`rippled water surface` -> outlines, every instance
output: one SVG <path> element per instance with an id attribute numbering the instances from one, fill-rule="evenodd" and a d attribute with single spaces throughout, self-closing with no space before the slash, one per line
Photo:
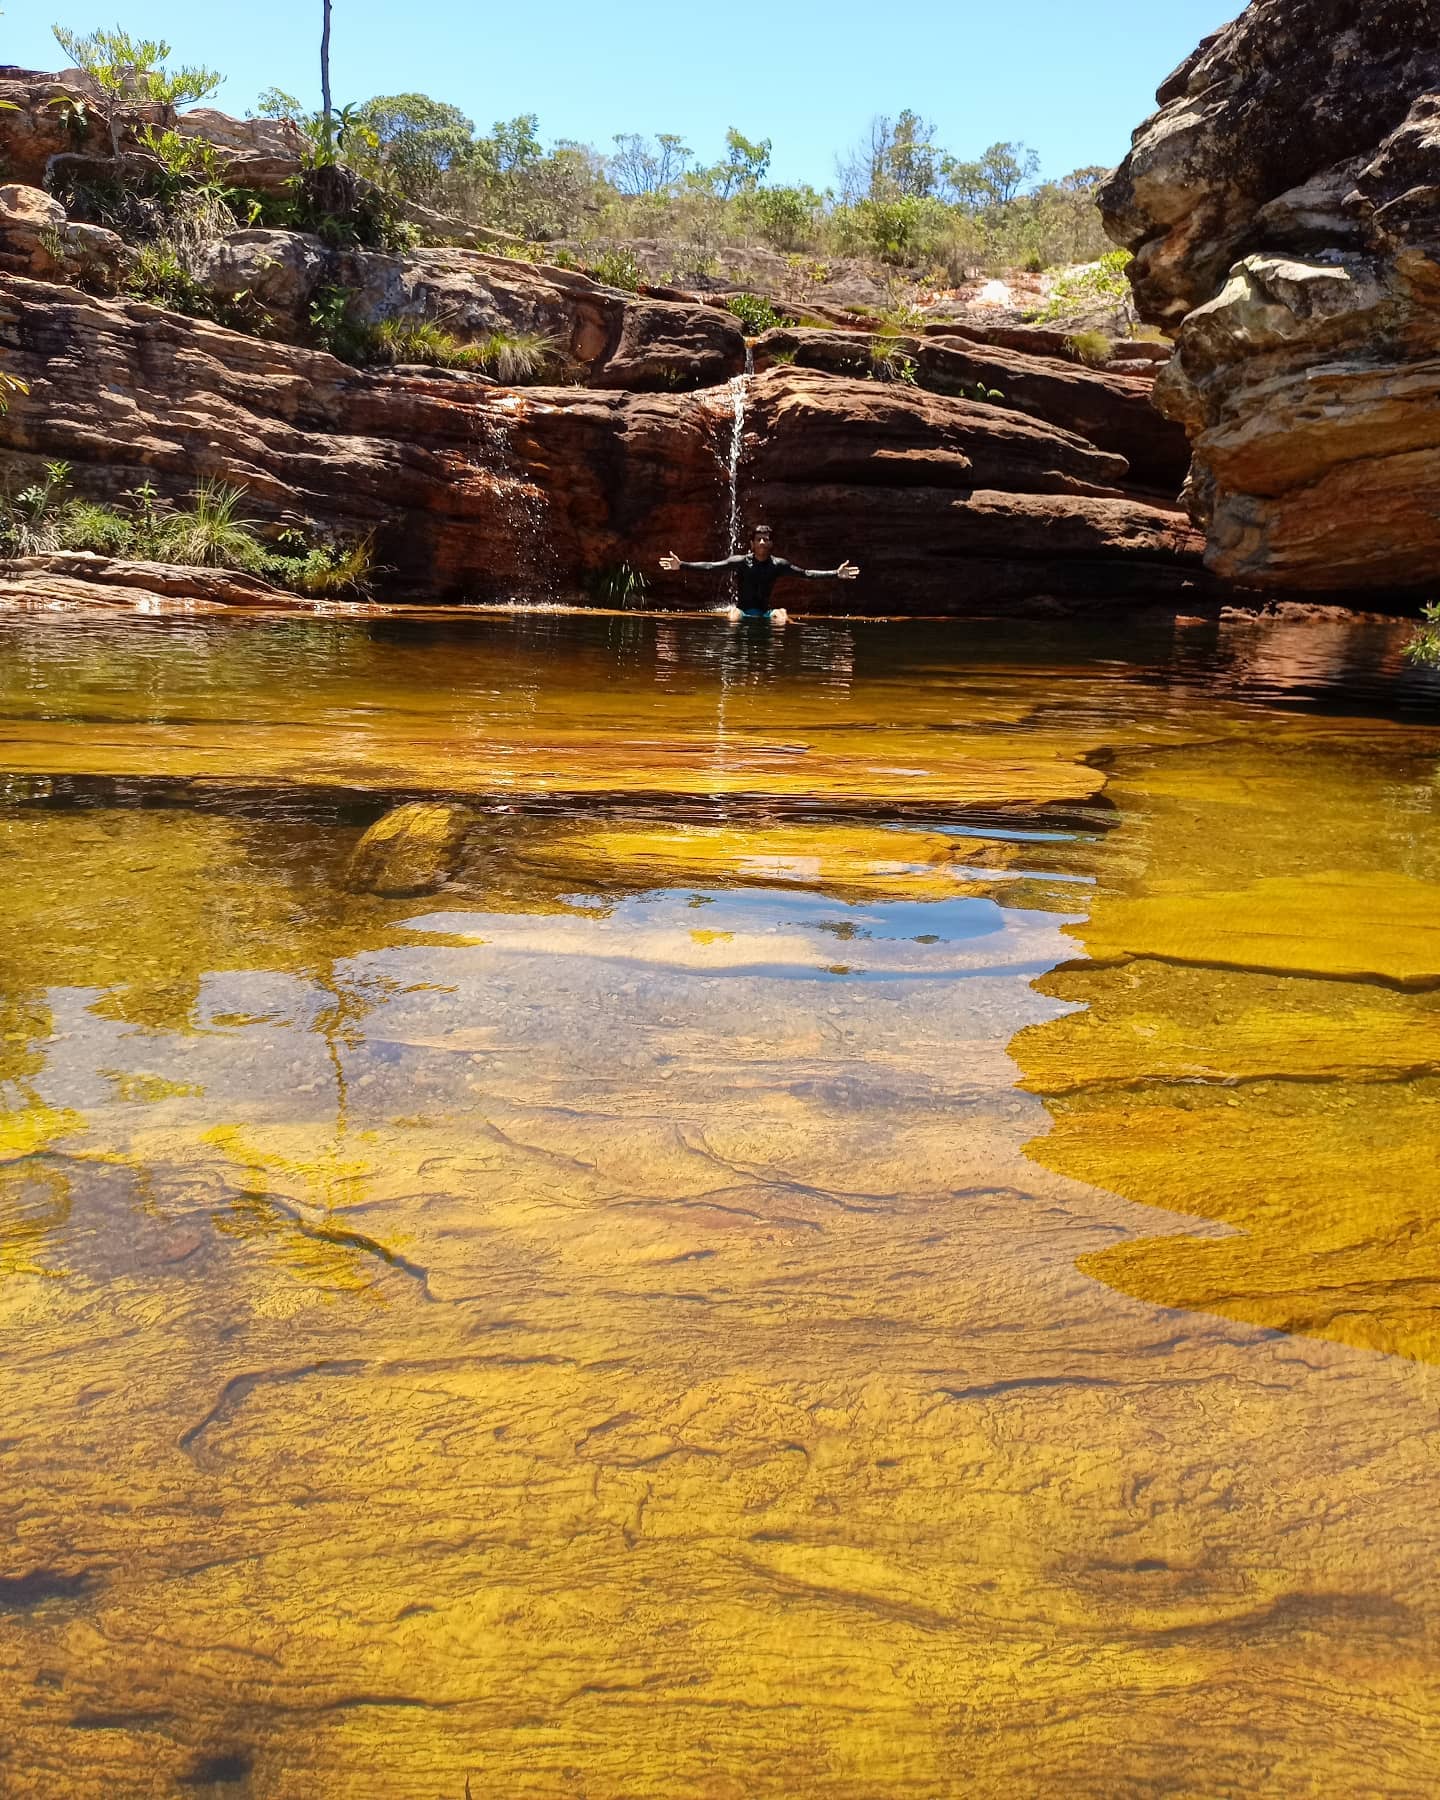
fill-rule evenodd
<path id="1" fill-rule="evenodd" d="M 1171 1796 L 1431 1796 L 1440 1790 L 1440 686 L 1403 670 L 1403 628 L 1290 621 L 943 627 L 514 616 L 434 623 L 0 619 L 0 1792 L 48 1800 L 225 1794 L 276 1800 L 741 1800 Z"/>

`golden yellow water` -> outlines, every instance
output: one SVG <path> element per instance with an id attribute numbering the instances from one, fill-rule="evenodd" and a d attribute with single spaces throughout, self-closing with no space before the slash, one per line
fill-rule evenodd
<path id="1" fill-rule="evenodd" d="M 695 621 L 500 620 L 459 626 L 0 620 L 0 1793 L 51 1800 L 230 1794 L 276 1800 L 685 1800 L 1432 1795 L 1440 1791 L 1440 833 L 1440 694 L 1399 672 L 1397 633 L 1158 623 L 1119 630 L 802 626 L 771 635 Z"/>

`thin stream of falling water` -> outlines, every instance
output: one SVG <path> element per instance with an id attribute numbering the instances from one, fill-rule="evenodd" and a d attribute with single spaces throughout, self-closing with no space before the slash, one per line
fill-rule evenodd
<path id="1" fill-rule="evenodd" d="M 517 549 L 527 555 L 528 567 L 516 574 L 529 591 L 517 596 L 522 603 L 543 604 L 554 603 L 558 585 L 549 518 L 548 497 L 540 485 L 528 479 L 522 459 L 514 445 L 513 430 L 517 419 L 522 416 L 522 404 L 512 395 L 502 395 L 475 409 L 475 441 L 483 452 L 478 466 L 495 496 L 497 510 Z"/>
<path id="2" fill-rule="evenodd" d="M 728 554 L 735 555 L 739 547 L 740 531 L 738 488 L 739 468 L 742 453 L 748 378 L 753 371 L 753 350 L 746 344 L 746 372 L 733 378 L 728 385 L 732 416 L 732 425 L 727 468 L 728 492 Z"/>

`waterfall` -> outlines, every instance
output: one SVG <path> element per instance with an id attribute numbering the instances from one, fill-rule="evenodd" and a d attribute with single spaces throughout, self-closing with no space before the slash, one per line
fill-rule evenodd
<path id="1" fill-rule="evenodd" d="M 727 465 L 728 497 L 728 554 L 734 555 L 739 547 L 740 527 L 738 488 L 740 463 L 742 452 L 748 377 L 753 368 L 753 354 L 747 344 L 746 359 L 746 373 L 733 378 L 727 387 L 731 407 L 732 424 Z"/>
<path id="2" fill-rule="evenodd" d="M 538 407 L 504 391 L 475 405 L 473 412 L 473 434 L 479 457 L 470 461 L 477 480 L 492 496 L 495 518 L 502 535 L 499 549 L 508 548 L 513 560 L 514 577 L 522 600 L 554 601 L 559 586 L 549 511 L 549 499 L 542 485 L 530 477 L 514 439 L 515 426 Z"/>

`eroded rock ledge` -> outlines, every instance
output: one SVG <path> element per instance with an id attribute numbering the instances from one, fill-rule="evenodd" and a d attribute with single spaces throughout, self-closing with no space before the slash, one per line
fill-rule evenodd
<path id="1" fill-rule="evenodd" d="M 1176 336 L 1178 353 L 1157 384 L 1157 402 L 1190 433 L 1195 461 L 1188 493 L 1193 517 L 1208 533 L 1207 563 L 1218 575 L 1240 583 L 1295 590 L 1405 590 L 1433 583 L 1440 542 L 1440 179 L 1440 4 L 1435 0 L 1256 0 L 1237 21 L 1204 43 L 1159 90 L 1160 110 L 1136 132 L 1133 149 L 1101 196 L 1110 234 L 1134 250 L 1133 282 L 1141 314 Z"/>
<path id="2" fill-rule="evenodd" d="M 133 300 L 105 299 L 64 285 L 0 276 L 0 337 L 32 392 L 0 426 L 0 468 L 18 481 L 52 457 L 70 461 L 77 491 L 110 500 L 146 481 L 177 499 L 207 476 L 244 487 L 246 510 L 263 523 L 310 521 L 344 534 L 375 532 L 387 597 L 421 601 L 570 595 L 590 573 L 624 562 L 651 569 L 670 546 L 694 557 L 723 554 L 728 508 L 725 469 L 735 423 L 731 389 L 654 393 L 580 387 L 509 389 L 451 371 L 361 372 L 320 351 L 250 336 Z M 816 564 L 852 553 L 867 569 L 853 589 L 807 589 L 804 601 L 878 611 L 958 612 L 1039 593 L 1085 601 L 1164 597 L 1190 587 L 1199 574 L 1199 542 L 1181 514 L 1155 494 L 1153 473 L 1137 494 L 1127 459 L 1035 411 L 782 365 L 748 383 L 741 506 L 766 511 L 792 554 Z M 1094 377 L 1110 383 L 1110 428 L 1129 412 L 1141 434 L 1146 385 L 1126 377 Z M 654 584 L 660 603 L 707 603 L 719 595 L 697 579 Z M 1058 378 L 1041 401 L 1063 414 L 1069 390 Z"/>

